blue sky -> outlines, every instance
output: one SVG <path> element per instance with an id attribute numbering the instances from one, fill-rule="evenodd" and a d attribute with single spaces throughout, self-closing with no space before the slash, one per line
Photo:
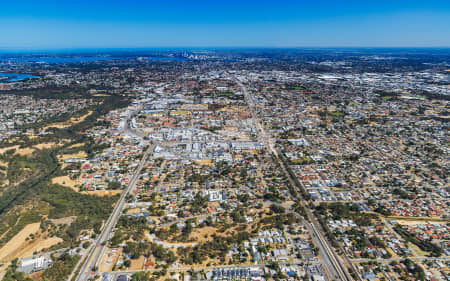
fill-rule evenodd
<path id="1" fill-rule="evenodd" d="M 386 0 L 347 0 L 286 1 L 282 0 L 267 1 L 223 0 L 161 0 L 157 1 L 130 0 L 126 1 L 110 0 L 6 0 L 0 2 L 0 48 L 90 48 L 153 47 L 224 47 L 231 46 L 254 47 L 299 47 L 306 46 L 329 47 L 361 46 L 380 47 L 450 47 L 450 1 L 426 0 L 418 1 Z"/>

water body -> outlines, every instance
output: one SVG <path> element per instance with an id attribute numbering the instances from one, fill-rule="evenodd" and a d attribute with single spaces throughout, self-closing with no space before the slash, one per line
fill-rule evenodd
<path id="1" fill-rule="evenodd" d="M 10 73 L 0 73 L 0 83 L 3 82 L 15 82 L 20 81 L 31 78 L 37 77 L 39 77 L 34 75 L 28 74 Z M 1 79 L 4 77 L 6 77 L 6 79 Z"/>
<path id="2" fill-rule="evenodd" d="M 187 61 L 189 60 L 185 58 L 175 57 L 149 57 L 151 58 L 147 58 L 147 60 L 154 61 Z"/>
<path id="3" fill-rule="evenodd" d="M 29 58 L 0 58 L 0 61 L 7 61 L 27 63 L 75 63 L 90 62 L 103 61 L 114 60 L 123 59 L 119 57 L 31 57 Z"/>
<path id="4" fill-rule="evenodd" d="M 0 62 L 8 62 L 25 63 L 23 64 L 32 63 L 45 63 L 49 64 L 66 63 L 81 63 L 92 62 L 105 61 L 125 59 L 136 59 L 132 57 L 115 57 L 93 56 L 87 56 L 85 57 L 16 57 L 0 58 Z M 188 59 L 180 57 L 150 57 L 145 60 L 154 61 L 188 61 Z"/>

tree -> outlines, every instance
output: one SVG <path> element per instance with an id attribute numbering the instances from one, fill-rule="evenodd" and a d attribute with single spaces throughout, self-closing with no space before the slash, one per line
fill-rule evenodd
<path id="1" fill-rule="evenodd" d="M 148 273 L 144 272 L 138 272 L 132 275 L 132 279 L 130 280 L 135 281 L 149 281 L 150 279 L 150 275 Z"/>
<path id="2" fill-rule="evenodd" d="M 170 228 L 170 232 L 172 233 L 176 233 L 178 230 L 177 224 L 175 223 L 171 225 Z"/>
<path id="3" fill-rule="evenodd" d="M 88 241 L 87 241 L 83 243 L 82 246 L 85 250 L 86 249 L 90 246 L 90 242 Z"/>
<path id="4" fill-rule="evenodd" d="M 271 210 L 276 213 L 283 213 L 285 212 L 285 208 L 283 206 L 275 204 L 272 204 L 270 207 Z"/>

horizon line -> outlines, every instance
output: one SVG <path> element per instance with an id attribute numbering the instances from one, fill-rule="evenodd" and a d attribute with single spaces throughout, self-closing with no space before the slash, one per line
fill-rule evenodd
<path id="1" fill-rule="evenodd" d="M 204 48 L 211 49 L 215 48 L 220 49 L 246 49 L 250 48 L 261 49 L 300 49 L 304 48 L 327 49 L 332 49 L 337 48 L 342 49 L 363 48 L 391 48 L 395 49 L 398 48 L 421 49 L 436 49 L 441 48 L 446 49 L 450 49 L 450 45 L 448 46 L 412 46 L 408 45 L 402 46 L 393 46 L 389 45 L 381 46 L 371 46 L 367 45 L 357 46 L 344 46 L 340 45 L 332 46 L 334 45 L 324 46 L 305 45 L 293 46 L 238 46 L 240 45 L 232 46 L 204 46 L 198 45 L 200 46 L 140 46 L 142 47 L 134 46 L 110 47 L 109 46 L 93 47 L 4 47 L 0 46 L 0 50 L 62 50 L 85 49 L 191 49 Z"/>

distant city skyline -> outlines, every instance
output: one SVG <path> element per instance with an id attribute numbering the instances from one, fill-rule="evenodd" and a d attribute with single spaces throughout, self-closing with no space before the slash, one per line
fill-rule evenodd
<path id="1" fill-rule="evenodd" d="M 49 0 L 36 1 L 30 0 L 3 2 L 0 11 L 0 49 L 116 48 L 181 47 L 450 47 L 450 1 L 402 1 L 333 1 L 329 0 L 319 1 L 239 1 L 235 0 L 223 1 L 188 0 L 182 1 L 153 1 L 81 0 L 72 2 Z"/>

